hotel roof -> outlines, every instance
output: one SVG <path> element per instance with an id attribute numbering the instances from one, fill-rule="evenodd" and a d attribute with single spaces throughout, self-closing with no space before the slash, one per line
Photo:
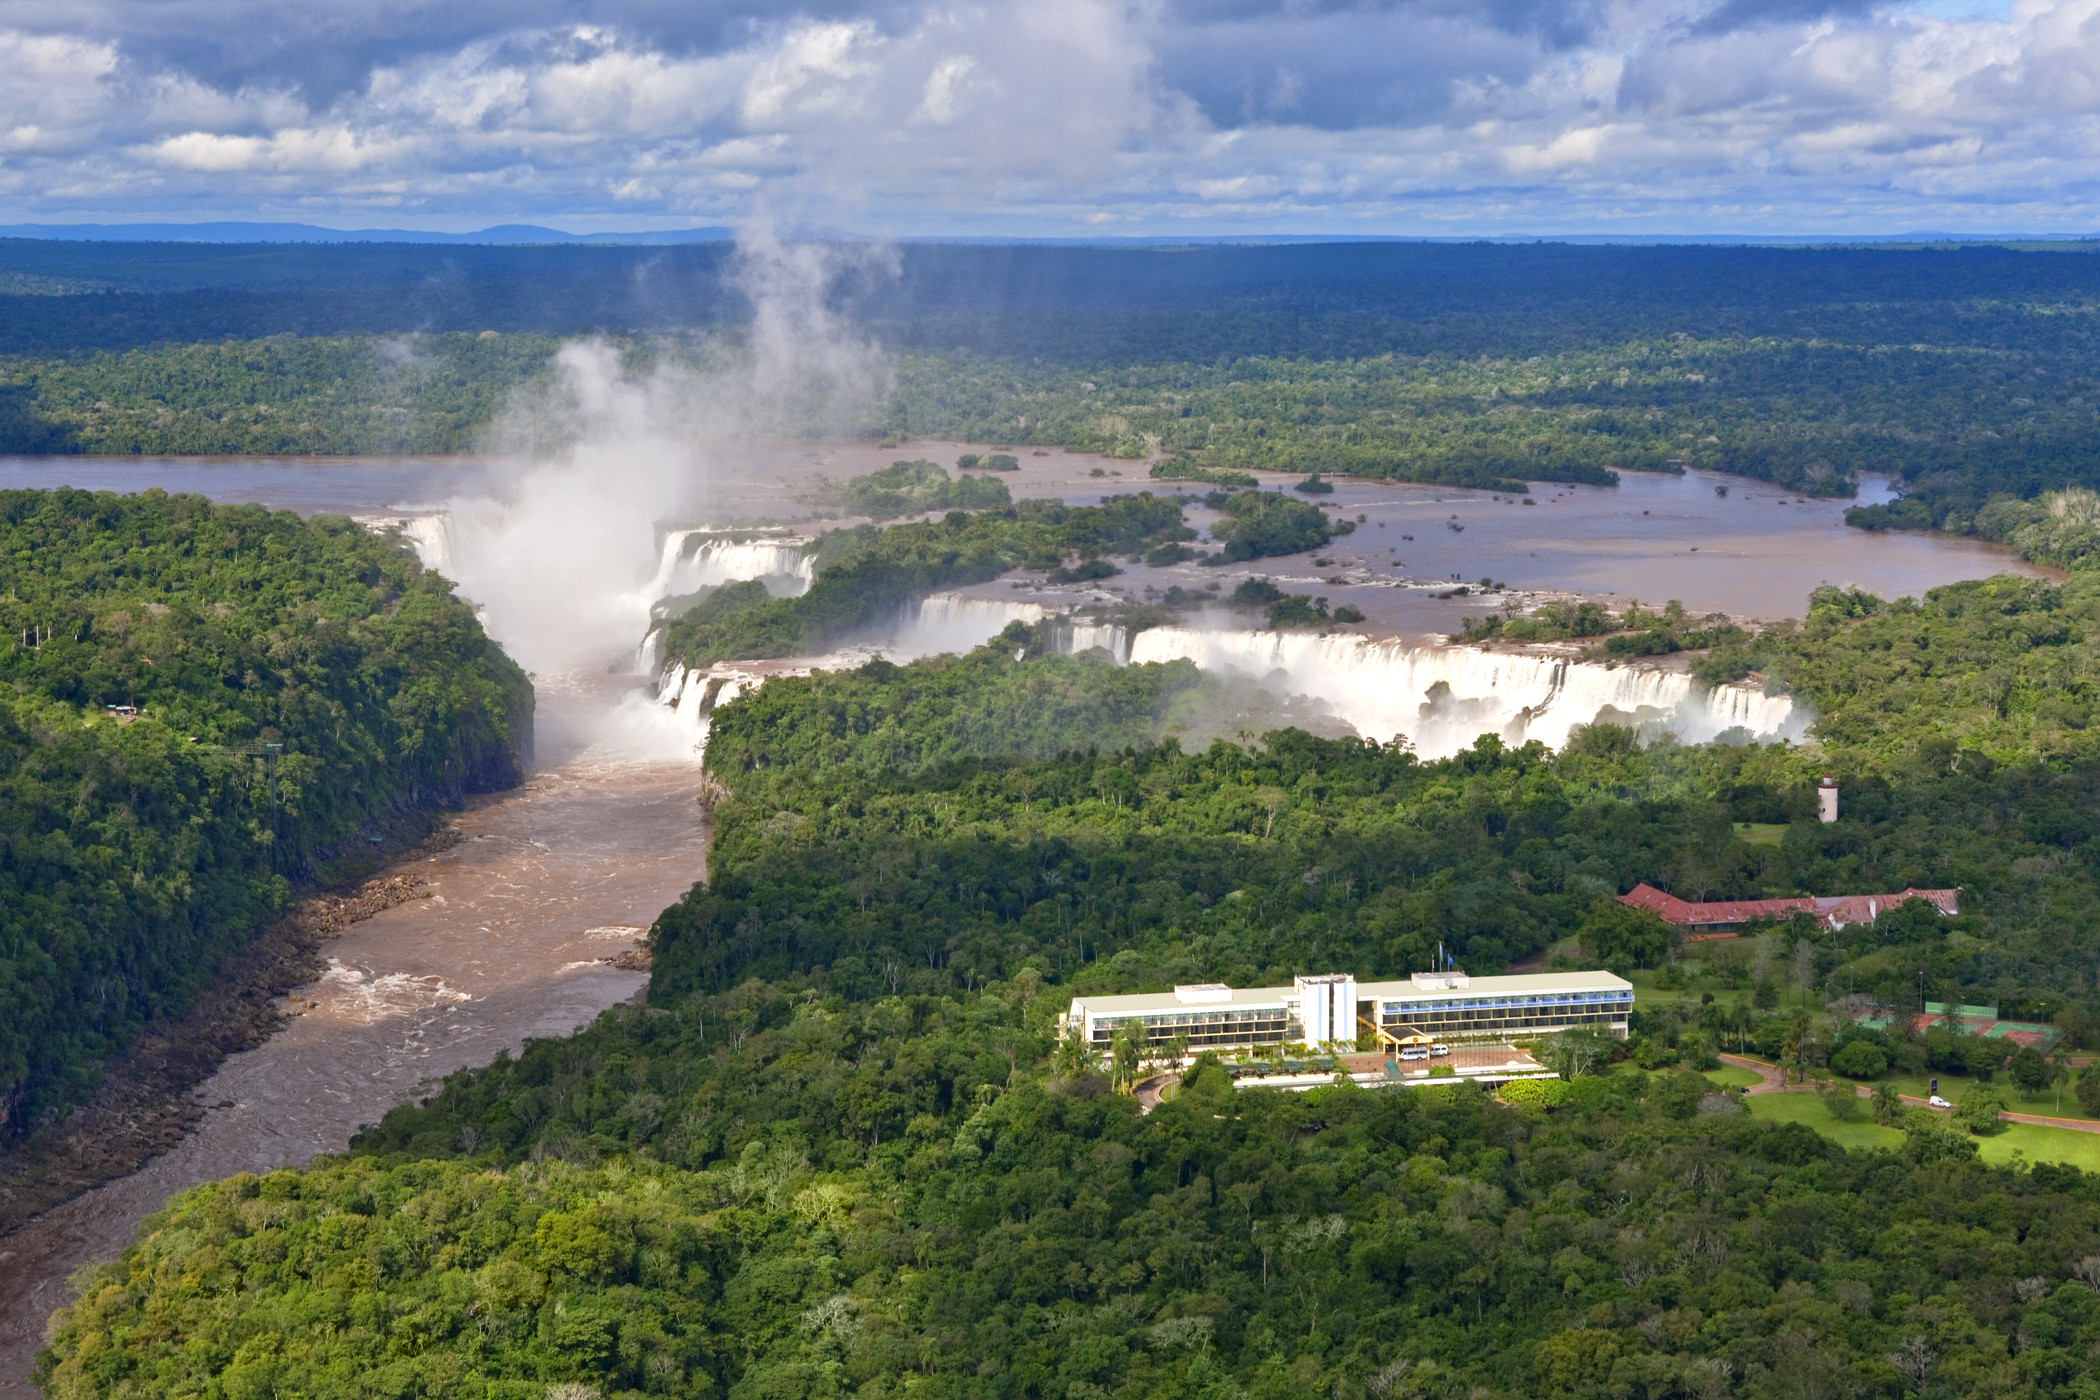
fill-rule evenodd
<path id="1" fill-rule="evenodd" d="M 1897 894 L 1812 897 L 1807 896 L 1741 901 L 1690 902 L 1644 883 L 1618 898 L 1618 902 L 1655 913 L 1666 922 L 1682 926 L 1736 925 L 1758 919 L 1783 920 L 1796 913 L 1808 913 L 1833 929 L 1853 923 L 1869 923 L 1913 897 L 1923 899 L 1947 916 L 1958 912 L 1958 889 L 1923 890 L 1909 887 Z"/>
<path id="2" fill-rule="evenodd" d="M 1080 995 L 1073 998 L 1074 1004 L 1098 1011 L 1109 1010 L 1119 1014 L 1140 1014 L 1150 1012 L 1196 1012 L 1237 1007 L 1241 1008 L 1272 1007 L 1280 1004 L 1287 996 L 1296 997 L 1293 986 L 1232 989 L 1228 996 L 1220 998 L 1206 995 L 1202 1000 L 1188 1000 L 1173 992 L 1115 995 Z"/>
<path id="3" fill-rule="evenodd" d="M 1631 982 L 1602 970 L 1472 977 L 1464 987 L 1425 989 L 1408 979 L 1356 983 L 1359 1000 L 1460 1000 L 1469 998 L 1605 990 L 1632 990 Z M 1298 995 L 1294 985 L 1231 989 L 1225 997 L 1207 990 L 1200 999 L 1189 999 L 1174 991 L 1123 995 L 1078 995 L 1072 1002 L 1096 1013 L 1127 1014 L 1198 1012 L 1211 1009 L 1273 1007 Z"/>
<path id="4" fill-rule="evenodd" d="M 1483 995 L 1502 995 L 1607 989 L 1633 989 L 1630 982 L 1605 970 L 1585 970 L 1571 972 L 1518 974 L 1469 978 L 1469 984 L 1448 990 L 1423 988 L 1409 981 L 1359 982 L 1359 994 L 1368 998 L 1417 997 L 1459 997 Z"/>

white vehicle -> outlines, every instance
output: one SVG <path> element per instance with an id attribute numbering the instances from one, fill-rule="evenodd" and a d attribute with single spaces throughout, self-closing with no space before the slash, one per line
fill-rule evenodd
<path id="1" fill-rule="evenodd" d="M 1434 1057 L 1447 1057 L 1452 1053 L 1450 1047 L 1444 1044 L 1434 1044 L 1429 1047 L 1429 1054 Z"/>
<path id="2" fill-rule="evenodd" d="M 1937 1109 L 1950 1109 L 1952 1104 L 1935 1093 L 1928 1098 L 1928 1106 Z"/>
<path id="3" fill-rule="evenodd" d="M 1427 1049 L 1416 1046 L 1411 1046 L 1399 1050 L 1398 1059 L 1402 1061 L 1416 1061 L 1429 1059 L 1431 1052 Z"/>

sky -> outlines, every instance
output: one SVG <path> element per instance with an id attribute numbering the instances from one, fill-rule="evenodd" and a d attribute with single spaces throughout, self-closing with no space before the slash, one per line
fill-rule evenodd
<path id="1" fill-rule="evenodd" d="M 585 232 L 771 221 L 879 236 L 1472 235 L 1729 233 L 2086 232 L 2100 229 L 2100 0 L 1005 0 L 992 4 L 817 0 L 800 7 L 736 0 L 0 0 L 0 223 L 254 219 L 454 231 L 520 221 Z"/>

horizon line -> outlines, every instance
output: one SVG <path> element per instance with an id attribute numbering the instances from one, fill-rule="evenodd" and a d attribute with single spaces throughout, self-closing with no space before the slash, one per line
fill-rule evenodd
<path id="1" fill-rule="evenodd" d="M 1052 235 L 935 233 L 883 235 L 813 227 L 792 236 L 812 241 L 999 246 L 1252 246 L 1286 244 L 1516 244 L 1792 246 L 1948 243 L 2003 244 L 2100 243 L 2100 232 L 1995 232 L 1932 230 L 1873 232 L 1653 232 L 1513 231 L 1464 234 L 1297 232 Z M 408 228 L 338 228 L 295 221 L 261 220 L 128 221 L 124 222 L 37 222 L 0 225 L 0 239 L 28 241 L 196 243 L 436 243 L 490 246 L 529 246 L 538 244 L 669 245 L 735 241 L 736 229 L 725 224 L 576 233 L 548 225 L 506 222 L 464 232 Z"/>

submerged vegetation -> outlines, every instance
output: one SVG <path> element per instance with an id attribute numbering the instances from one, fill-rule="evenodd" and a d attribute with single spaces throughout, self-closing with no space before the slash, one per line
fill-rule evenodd
<path id="1" fill-rule="evenodd" d="M 103 1060 L 151 1021 L 179 1010 L 284 902 L 291 886 L 325 880 L 338 864 L 366 860 L 367 838 L 425 830 L 430 810 L 470 792 L 515 784 L 530 746 L 532 699 L 527 679 L 481 631 L 469 609 L 401 547 L 342 519 L 212 504 L 201 497 L 0 491 L 0 946 L 0 1141 L 35 1125 L 92 1086 Z"/>
<path id="2" fill-rule="evenodd" d="M 992 508 L 1012 504 L 1006 485 L 995 479 L 965 474 L 953 479 L 935 462 L 922 459 L 894 462 L 891 467 L 848 480 L 843 487 L 843 502 L 849 511 L 878 521 L 936 510 Z"/>

